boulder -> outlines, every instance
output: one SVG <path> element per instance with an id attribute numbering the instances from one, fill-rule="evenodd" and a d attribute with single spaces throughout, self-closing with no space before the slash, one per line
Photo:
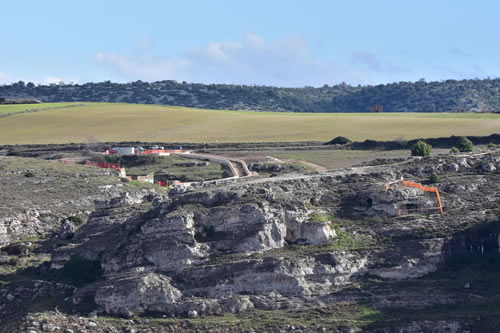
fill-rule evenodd
<path id="1" fill-rule="evenodd" d="M 494 172 L 496 169 L 495 165 L 493 163 L 489 162 L 484 162 L 486 163 L 482 163 L 481 168 L 483 171 L 490 172 Z"/>
<path id="2" fill-rule="evenodd" d="M 447 172 L 452 172 L 454 173 L 459 171 L 459 165 L 456 163 L 451 163 L 447 165 L 446 164 L 446 168 L 445 166 Z"/>
<path id="3" fill-rule="evenodd" d="M 466 158 L 462 158 L 457 161 L 457 162 L 459 166 L 464 168 L 468 168 L 471 166 L 468 163 Z"/>
<path id="4" fill-rule="evenodd" d="M 144 194 L 135 192 L 136 193 L 127 192 L 123 192 L 117 197 L 109 199 L 103 200 L 95 200 L 94 205 L 96 209 L 109 209 L 122 207 L 142 203 L 144 200 Z"/>
<path id="5" fill-rule="evenodd" d="M 168 312 L 169 306 L 176 302 L 182 295 L 180 291 L 171 285 L 169 278 L 161 274 L 152 273 L 136 276 L 128 276 L 121 278 L 114 278 L 97 290 L 95 298 L 96 303 L 104 308 L 106 312 L 119 315 L 127 311 L 131 311 L 135 313 L 142 313 L 146 311 Z"/>

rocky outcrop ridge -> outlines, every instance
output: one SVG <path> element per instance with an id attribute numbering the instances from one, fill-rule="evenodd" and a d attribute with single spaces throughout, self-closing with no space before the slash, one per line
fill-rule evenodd
<path id="1" fill-rule="evenodd" d="M 385 327 L 363 328 L 366 320 L 394 309 L 417 312 L 454 305 L 487 300 L 495 297 L 479 293 L 476 281 L 461 281 L 459 276 L 449 277 L 442 272 L 446 259 L 455 254 L 498 253 L 498 224 L 485 222 L 497 216 L 500 185 L 497 180 L 500 159 L 494 154 L 447 156 L 399 161 L 381 166 L 363 166 L 323 173 L 281 176 L 267 179 L 246 179 L 224 184 L 211 183 L 162 196 L 150 191 L 126 191 L 123 185 L 105 197 L 97 198 L 87 222 L 76 230 L 63 223 L 62 228 L 69 234 L 67 244 L 52 251 L 51 268 L 62 268 L 74 253 L 99 264 L 103 272 L 93 282 L 78 286 L 67 301 L 79 309 L 91 303 L 93 314 L 109 314 L 141 322 L 140 316 L 153 313 L 163 318 L 170 317 L 192 318 L 227 313 L 241 314 L 285 312 L 291 314 L 308 310 L 307 316 L 323 320 L 325 315 L 334 317 L 343 307 L 358 304 L 369 306 L 372 313 L 359 322 L 348 317 L 353 327 L 359 326 L 368 331 L 385 332 Z M 432 212 L 395 215 L 396 208 L 403 204 L 427 206 L 435 203 L 422 190 L 395 186 L 386 191 L 385 183 L 401 178 L 424 183 L 434 171 L 442 178 L 438 184 L 444 208 L 444 214 Z M 453 332 L 468 329 L 473 325 L 470 319 L 455 318 L 430 321 L 414 319 L 402 323 L 392 323 L 391 332 L 447 329 Z M 21 294 L 2 286 L 1 312 L 22 299 Z M 91 325 L 89 321 L 69 318 L 82 327 Z M 101 330 L 106 332 L 108 325 L 90 318 Z M 48 320 L 44 323 L 67 328 L 62 318 L 59 323 Z M 321 326 L 301 330 L 321 332 Z M 285 324 L 279 328 L 286 331 L 296 330 Z M 483 168 L 485 163 L 492 163 L 497 169 Z M 10 292 L 14 300 L 6 300 Z"/>

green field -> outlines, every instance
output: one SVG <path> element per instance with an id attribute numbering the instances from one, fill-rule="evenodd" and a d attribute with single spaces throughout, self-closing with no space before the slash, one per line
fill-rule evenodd
<path id="1" fill-rule="evenodd" d="M 49 103 L 27 104 L 16 104 L 0 105 L 0 115 L 5 114 L 24 112 L 24 111 L 37 109 L 38 110 L 43 110 L 55 108 L 59 108 L 67 106 L 72 106 L 82 104 L 77 102 L 70 103 Z"/>
<path id="2" fill-rule="evenodd" d="M 409 139 L 425 137 L 440 137 L 454 135 L 487 135 L 500 132 L 500 114 L 471 114 L 389 113 L 373 114 L 335 113 L 322 114 L 208 110 L 169 106 L 107 103 L 86 103 L 86 106 L 51 109 L 42 112 L 22 113 L 0 118 L 0 144 L 55 143 L 86 142 L 95 140 L 104 141 L 128 141 L 191 142 L 236 142 L 325 141 L 340 135 L 356 140 L 374 139 L 378 140 Z M 63 106 L 74 103 L 37 104 L 37 108 Z"/>

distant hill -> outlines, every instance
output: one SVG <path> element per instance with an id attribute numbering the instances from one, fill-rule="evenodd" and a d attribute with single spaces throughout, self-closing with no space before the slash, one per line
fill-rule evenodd
<path id="1" fill-rule="evenodd" d="M 487 79 L 485 80 L 449 80 L 442 82 L 426 82 L 422 80 L 413 83 L 405 82 L 363 87 L 351 93 L 333 97 L 330 112 L 369 112 L 372 105 L 379 104 L 383 106 L 385 112 L 454 112 L 458 111 L 469 112 L 500 112 L 500 79 Z"/>
<path id="2" fill-rule="evenodd" d="M 47 85 L 37 85 L 21 82 L 0 86 L 0 96 L 9 99 L 37 99 L 43 102 L 70 102 L 77 101 L 100 102 L 115 102 L 170 105 L 214 109 L 245 110 L 288 112 L 369 112 L 374 103 L 381 105 L 385 112 L 452 112 L 460 110 L 467 112 L 500 112 L 500 79 L 477 80 L 449 80 L 441 82 L 403 82 L 372 86 L 353 86 L 342 84 L 332 86 L 295 88 L 215 84 L 180 83 L 172 80 L 152 82 L 113 83 L 109 81 L 99 83 Z"/>

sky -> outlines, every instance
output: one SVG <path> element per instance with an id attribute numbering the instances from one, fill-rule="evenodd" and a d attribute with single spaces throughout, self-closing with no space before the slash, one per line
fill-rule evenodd
<path id="1" fill-rule="evenodd" d="M 2 0 L 0 26 L 2 33 L 0 48 L 0 85 L 22 80 L 39 84 L 99 82 L 109 80 L 116 82 L 172 80 L 192 82 L 282 86 L 291 87 L 334 85 L 344 82 L 353 85 L 368 85 L 403 81 L 460 79 L 500 77 L 500 27 L 498 23 L 500 0 L 437 0 L 401 1 L 381 0 L 375 1 L 297 0 L 186 0 L 182 1 L 74 0 Z"/>

